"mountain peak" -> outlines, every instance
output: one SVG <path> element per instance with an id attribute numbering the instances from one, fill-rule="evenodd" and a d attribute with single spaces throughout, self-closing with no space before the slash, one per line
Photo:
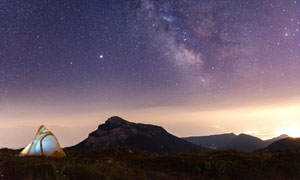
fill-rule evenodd
<path id="1" fill-rule="evenodd" d="M 109 118 L 108 118 L 105 123 L 106 124 L 112 124 L 117 125 L 128 124 L 129 122 L 125 120 L 118 116 L 113 116 Z"/>
<path id="2" fill-rule="evenodd" d="M 286 134 L 282 134 L 278 137 L 287 138 L 290 136 Z"/>
<path id="3" fill-rule="evenodd" d="M 231 148 L 235 149 L 239 151 L 252 151 L 258 149 L 264 148 L 266 145 L 264 141 L 256 137 L 247 134 L 241 133 L 243 134 L 240 134 L 230 143 L 228 147 Z"/>
<path id="4" fill-rule="evenodd" d="M 273 143 L 282 139 L 288 138 L 289 136 L 285 134 L 283 134 L 277 137 L 275 137 L 271 139 L 266 140 L 264 141 L 268 144 L 266 145 L 271 145 Z"/>

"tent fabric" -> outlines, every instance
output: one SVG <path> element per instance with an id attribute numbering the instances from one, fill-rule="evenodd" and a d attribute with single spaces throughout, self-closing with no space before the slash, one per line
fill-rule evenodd
<path id="1" fill-rule="evenodd" d="M 65 152 L 62 150 L 57 139 L 53 133 L 47 129 L 42 124 L 38 130 L 34 139 L 21 151 L 20 155 L 23 156 L 44 156 L 51 157 L 62 158 L 66 156 Z"/>

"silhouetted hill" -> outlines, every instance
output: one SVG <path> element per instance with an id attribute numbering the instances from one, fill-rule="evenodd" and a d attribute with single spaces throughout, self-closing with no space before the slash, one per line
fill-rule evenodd
<path id="1" fill-rule="evenodd" d="M 262 140 L 256 137 L 244 134 L 240 134 L 226 147 L 224 148 L 231 148 L 239 151 L 243 151 L 248 152 L 263 148 L 267 147 L 266 146 L 266 143 Z"/>
<path id="2" fill-rule="evenodd" d="M 138 149 L 146 152 L 159 153 L 183 152 L 198 149 L 199 147 L 189 142 L 175 136 L 169 133 L 163 128 L 159 126 L 144 124 L 139 124 L 127 121 L 119 117 L 111 117 L 104 123 L 106 124 L 99 125 L 98 129 L 91 133 L 89 135 L 85 140 L 74 146 L 68 149 L 94 148 L 127 148 Z"/>
<path id="3" fill-rule="evenodd" d="M 287 137 L 289 138 L 282 139 L 271 144 L 266 148 L 267 151 L 274 152 L 288 150 L 295 150 L 299 148 L 300 146 L 300 138 L 295 138 Z"/>
<path id="4" fill-rule="evenodd" d="M 219 149 L 225 147 L 226 147 L 238 136 L 232 133 L 227 133 L 229 134 L 224 134 L 205 136 L 198 136 L 182 138 L 188 141 L 197 145 L 202 145 L 200 146 L 208 148 L 213 149 Z"/>
<path id="5" fill-rule="evenodd" d="M 288 138 L 289 136 L 285 134 L 284 134 L 282 135 L 281 135 L 277 137 L 271 139 L 265 140 L 266 144 L 268 145 L 272 144 L 272 143 L 282 139 Z"/>

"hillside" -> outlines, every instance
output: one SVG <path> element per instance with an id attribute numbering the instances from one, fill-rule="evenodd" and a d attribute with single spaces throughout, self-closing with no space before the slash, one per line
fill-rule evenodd
<path id="1" fill-rule="evenodd" d="M 98 179 L 109 180 L 130 180 L 134 179 L 143 180 L 194 180 L 198 179 L 205 180 L 229 180 L 233 179 L 246 180 L 264 180 L 266 179 L 279 180 L 287 179 L 292 180 L 296 180 L 300 179 L 300 154 L 297 152 L 271 153 L 248 153 L 232 151 L 197 152 L 163 155 L 158 155 L 122 149 L 98 149 L 66 151 L 67 157 L 59 160 L 57 159 L 38 157 L 18 157 L 19 150 L 2 149 L 0 152 L 0 179 L 17 180 L 41 179 L 80 180 L 94 180 Z"/>
<path id="2" fill-rule="evenodd" d="M 289 138 L 282 139 L 273 143 L 266 148 L 267 150 L 271 152 L 275 152 L 289 150 L 296 150 L 300 148 L 300 138 L 293 138 L 289 137 Z"/>

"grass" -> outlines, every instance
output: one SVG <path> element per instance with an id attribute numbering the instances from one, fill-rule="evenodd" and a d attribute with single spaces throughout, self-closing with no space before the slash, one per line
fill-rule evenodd
<path id="1" fill-rule="evenodd" d="M 63 159 L 57 159 L 41 157 L 18 157 L 19 150 L 0 149 L 0 179 L 22 179 L 26 180 L 47 179 L 61 180 L 92 179 L 101 179 L 105 180 L 118 179 L 171 179 L 176 179 L 202 179 L 206 180 L 219 179 L 243 179 L 247 180 L 260 179 L 270 179 L 277 180 L 288 179 L 292 180 L 300 179 L 300 152 L 296 151 L 295 152 L 289 151 L 277 153 L 272 153 L 258 152 L 246 153 L 233 151 L 197 152 L 165 155 L 147 154 L 141 152 L 122 149 L 98 150 L 67 151 L 67 158 Z"/>

